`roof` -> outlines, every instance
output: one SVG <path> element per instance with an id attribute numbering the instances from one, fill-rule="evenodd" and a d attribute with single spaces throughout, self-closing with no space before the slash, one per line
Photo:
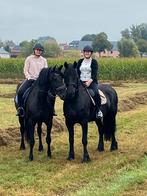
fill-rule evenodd
<path id="1" fill-rule="evenodd" d="M 0 54 L 9 54 L 9 52 L 7 52 L 2 46 L 0 49 Z"/>

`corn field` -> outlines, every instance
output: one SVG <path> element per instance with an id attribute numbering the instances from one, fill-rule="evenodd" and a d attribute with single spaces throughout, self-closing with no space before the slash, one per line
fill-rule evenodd
<path id="1" fill-rule="evenodd" d="M 98 60 L 97 58 L 99 65 L 99 79 L 102 80 L 137 80 L 135 79 L 146 80 L 147 78 L 147 59 L 139 58 L 116 58 L 118 59 L 110 58 L 99 58 Z M 17 59 L 0 59 L 0 78 L 13 78 L 11 79 L 18 78 L 24 78 L 23 73 L 24 59 L 20 58 L 15 58 Z M 47 58 L 49 67 L 50 66 L 57 65 L 63 65 L 66 60 L 69 63 L 79 60 L 75 58 L 52 58 L 48 59 Z"/>

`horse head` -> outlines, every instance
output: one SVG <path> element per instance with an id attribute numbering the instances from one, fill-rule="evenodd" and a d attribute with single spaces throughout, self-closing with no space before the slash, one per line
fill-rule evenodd
<path id="1" fill-rule="evenodd" d="M 63 74 L 61 70 L 62 70 L 63 65 L 59 66 L 61 67 L 56 67 L 56 66 L 52 68 L 51 72 L 50 83 L 50 88 L 48 92 L 48 94 L 51 93 L 54 97 L 54 95 L 58 95 L 62 100 L 64 100 L 66 92 L 66 87 L 63 80 Z"/>
<path id="2" fill-rule="evenodd" d="M 48 96 L 51 98 L 55 98 L 56 94 L 57 95 L 62 99 L 64 99 L 66 91 L 66 88 L 64 84 L 63 75 L 62 71 L 61 71 L 63 66 L 58 67 L 54 66 L 54 67 L 47 68 L 43 68 L 41 71 L 37 80 L 38 85 L 40 89 L 40 91 L 48 93 Z"/>
<path id="3" fill-rule="evenodd" d="M 64 64 L 65 71 L 64 72 L 64 81 L 67 89 L 66 94 L 66 98 L 69 99 L 73 99 L 75 96 L 78 89 L 78 83 L 79 79 L 76 67 L 77 67 L 77 62 L 72 63 L 74 64 L 68 64 L 66 61 Z"/>

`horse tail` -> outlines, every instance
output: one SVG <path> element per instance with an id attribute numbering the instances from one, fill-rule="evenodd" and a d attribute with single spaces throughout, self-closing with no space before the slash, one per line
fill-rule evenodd
<path id="1" fill-rule="evenodd" d="M 118 109 L 118 97 L 116 92 L 113 88 L 109 89 L 111 90 L 110 97 L 109 95 L 110 105 L 110 109 L 106 117 L 104 117 L 104 136 L 105 140 L 111 140 L 112 136 L 115 136 L 116 128 L 116 116 Z"/>
<path id="2" fill-rule="evenodd" d="M 24 131 L 25 136 L 25 140 L 26 140 L 28 144 L 30 140 L 30 136 L 29 131 L 28 124 L 26 120 L 24 120 L 25 128 L 25 133 Z"/>
<path id="3" fill-rule="evenodd" d="M 110 141 L 113 135 L 115 135 L 116 129 L 116 120 L 115 115 L 110 114 L 112 115 L 111 116 L 107 116 L 107 118 L 105 118 L 103 124 L 104 122 L 103 126 L 104 130 L 104 138 L 107 142 L 108 139 Z"/>

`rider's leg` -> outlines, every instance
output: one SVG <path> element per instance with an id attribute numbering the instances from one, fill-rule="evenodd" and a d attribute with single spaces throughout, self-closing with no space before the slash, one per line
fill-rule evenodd
<path id="1" fill-rule="evenodd" d="M 23 100 L 22 99 L 23 95 L 28 88 L 32 85 L 33 81 L 34 80 L 25 80 L 21 85 L 18 90 L 17 95 L 18 100 L 17 107 L 17 112 L 16 116 L 20 116 L 23 117 L 24 115 Z"/>
<path id="2" fill-rule="evenodd" d="M 103 114 L 101 110 L 100 111 L 101 104 L 101 100 L 100 95 L 98 89 L 98 84 L 93 82 L 92 82 L 90 86 L 90 88 L 92 88 L 94 92 L 95 96 L 94 97 L 95 102 L 96 106 L 95 104 L 96 110 L 96 118 L 102 118 L 103 116 Z"/>

